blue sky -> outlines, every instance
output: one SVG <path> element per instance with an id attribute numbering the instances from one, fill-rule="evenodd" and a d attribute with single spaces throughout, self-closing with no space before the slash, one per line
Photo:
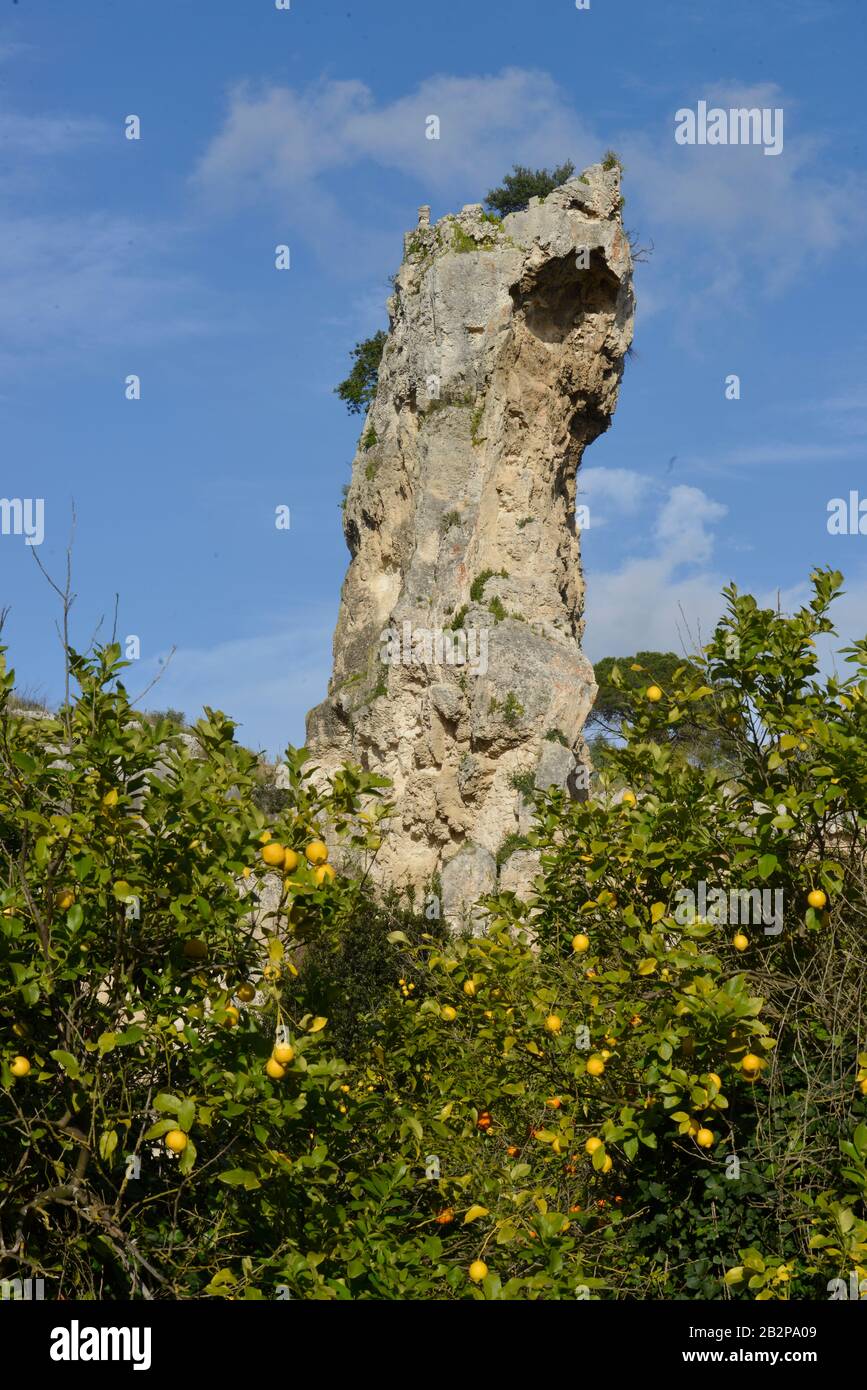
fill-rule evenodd
<path id="1" fill-rule="evenodd" d="M 179 706 L 192 718 L 206 701 L 239 719 L 243 741 L 274 752 L 303 738 L 303 713 L 325 693 L 340 586 L 347 562 L 338 509 L 359 426 L 333 394 L 355 341 L 384 325 L 388 281 L 422 201 L 438 216 L 480 198 L 515 163 L 588 165 L 613 146 L 625 162 L 626 222 L 655 253 L 637 272 L 636 358 L 628 362 L 613 428 L 587 451 L 579 486 L 592 511 L 584 543 L 590 657 L 674 645 L 711 628 L 724 581 L 791 606 L 803 596 L 810 566 L 830 562 L 848 577 L 839 622 L 847 638 L 867 630 L 867 536 L 829 536 L 827 501 L 867 485 L 867 310 L 863 251 L 867 213 L 862 97 L 867 8 L 860 0 L 727 0 L 592 0 L 589 12 L 567 0 L 412 3 L 402 0 L 293 0 L 288 13 L 269 0 L 0 1 L 0 496 L 46 499 L 45 566 L 60 574 L 75 499 L 74 638 L 83 646 L 119 594 L 117 633 L 139 635 L 143 654 L 127 680 L 133 693 L 147 686 L 173 646 L 178 649 L 148 707 Z M 5 633 L 20 687 L 54 701 L 62 690 L 56 603 L 20 535 L 0 535 L 0 604 L 12 605 Z M 784 109 L 784 151 L 772 158 L 755 147 L 687 147 L 674 142 L 674 111 L 700 102 Z M 274 270 L 276 244 L 291 246 L 291 271 Z M 724 399 L 727 374 L 741 376 L 741 400 Z M 425 116 L 440 115 L 441 140 L 425 140 Z M 141 400 L 125 400 L 124 379 L 141 376 Z M 274 507 L 291 508 L 291 530 L 274 528 Z M 139 115 L 142 139 L 127 141 L 123 122 Z"/>

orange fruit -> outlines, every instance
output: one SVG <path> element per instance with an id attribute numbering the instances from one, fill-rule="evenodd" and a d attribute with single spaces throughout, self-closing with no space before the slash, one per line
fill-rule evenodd
<path id="1" fill-rule="evenodd" d="M 436 1218 L 436 1223 L 440 1225 L 446 1225 L 450 1224 L 454 1221 L 455 1215 L 454 1209 L 449 1207 L 439 1212 Z"/>

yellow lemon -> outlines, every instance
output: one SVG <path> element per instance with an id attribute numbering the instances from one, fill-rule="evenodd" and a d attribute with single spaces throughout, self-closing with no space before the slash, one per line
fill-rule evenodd
<path id="1" fill-rule="evenodd" d="M 69 889 L 65 889 L 58 892 L 55 898 L 56 906 L 62 911 L 66 911 L 74 905 L 75 899 L 73 892 Z"/>
<path id="2" fill-rule="evenodd" d="M 467 996 L 472 997 L 476 994 L 476 985 L 472 979 L 469 979 L 463 983 L 463 991 Z"/>
<path id="3" fill-rule="evenodd" d="M 268 1076 L 276 1080 L 282 1079 L 286 1073 L 286 1068 L 279 1063 L 274 1057 L 270 1057 L 265 1065 L 265 1070 Z"/>
<path id="4" fill-rule="evenodd" d="M 593 1137 L 588 1138 L 585 1144 L 585 1152 L 591 1156 L 603 1145 L 603 1141 L 601 1138 L 593 1136 Z"/>
<path id="5" fill-rule="evenodd" d="M 637 799 L 635 795 L 632 791 L 626 790 L 621 797 L 622 804 L 633 807 L 637 804 Z"/>
<path id="6" fill-rule="evenodd" d="M 330 863 L 322 863 L 315 868 L 313 877 L 316 883 L 321 886 L 326 881 L 332 882 L 336 877 L 336 872 Z"/>
<path id="7" fill-rule="evenodd" d="M 605 1061 L 600 1057 L 592 1057 L 587 1060 L 586 1069 L 588 1074 L 594 1077 L 599 1077 L 604 1073 L 605 1067 Z"/>
<path id="8" fill-rule="evenodd" d="M 272 1050 L 272 1056 L 275 1061 L 283 1066 L 287 1065 L 293 1061 L 295 1056 L 295 1051 L 293 1046 L 287 1043 L 277 1043 Z"/>
<path id="9" fill-rule="evenodd" d="M 239 1022 L 240 1016 L 238 1009 L 234 1005 L 229 1005 L 225 1007 L 226 1025 L 233 1028 Z"/>
<path id="10" fill-rule="evenodd" d="M 714 1084 L 719 1089 L 721 1089 L 722 1083 L 720 1076 L 715 1073 L 709 1073 L 707 1077 L 708 1081 Z"/>
<path id="11" fill-rule="evenodd" d="M 455 1020 L 457 1016 L 456 1010 L 452 1006 L 446 1005 L 441 1008 L 441 1016 L 444 1021 L 451 1022 Z"/>
<path id="12" fill-rule="evenodd" d="M 18 1077 L 24 1077 L 31 1071 L 31 1063 L 26 1057 L 19 1055 L 15 1057 L 10 1065 L 10 1070 L 13 1076 Z"/>
<path id="13" fill-rule="evenodd" d="M 179 1154 L 183 1152 L 187 1146 L 188 1140 L 187 1136 L 181 1129 L 171 1129 L 165 1136 L 164 1142 L 167 1148 L 172 1152 Z"/>
<path id="14" fill-rule="evenodd" d="M 284 849 L 283 864 L 283 871 L 288 874 L 293 872 L 297 868 L 300 861 L 300 857 L 297 852 L 290 848 Z"/>
<path id="15" fill-rule="evenodd" d="M 606 1155 L 602 1165 L 601 1171 L 604 1173 L 610 1172 L 613 1165 L 613 1161 L 610 1155 Z"/>
<path id="16" fill-rule="evenodd" d="M 488 1267 L 484 1261 L 477 1259 L 470 1264 L 468 1272 L 470 1279 L 476 1283 L 480 1283 L 486 1276 L 488 1272 Z"/>
<path id="17" fill-rule="evenodd" d="M 743 1058 L 741 1062 L 742 1070 L 746 1073 L 758 1073 L 763 1065 L 762 1059 L 756 1055 L 748 1052 Z"/>
<path id="18" fill-rule="evenodd" d="M 553 1034 L 558 1034 L 562 1026 L 562 1020 L 555 1014 L 549 1014 L 545 1020 L 545 1027 L 547 1031 Z"/>
<path id="19" fill-rule="evenodd" d="M 285 856 L 285 848 L 278 842 L 269 842 L 262 847 L 261 856 L 265 864 L 271 867 L 282 867 Z"/>
<path id="20" fill-rule="evenodd" d="M 736 932 L 732 939 L 732 943 L 735 949 L 739 951 L 743 951 L 747 949 L 749 945 L 749 939 L 743 932 Z"/>
<path id="21" fill-rule="evenodd" d="M 586 934 L 578 933 L 572 939 L 571 943 L 573 952 L 578 953 L 586 952 L 589 948 L 590 944 L 589 938 Z"/>
<path id="22" fill-rule="evenodd" d="M 308 862 L 313 865 L 319 865 L 324 864 L 328 857 L 328 850 L 326 845 L 321 841 L 315 840 L 307 845 L 305 852 Z"/>
<path id="23" fill-rule="evenodd" d="M 826 895 L 822 890 L 814 889 L 807 896 L 807 901 L 809 906 L 817 910 L 823 909 L 828 901 Z"/>
<path id="24" fill-rule="evenodd" d="M 712 1131 L 704 1127 L 700 1127 L 695 1136 L 697 1144 L 704 1148 L 709 1148 L 714 1144 L 715 1137 Z"/>
<path id="25" fill-rule="evenodd" d="M 117 805 L 119 797 L 118 791 L 115 789 L 110 789 L 102 798 L 102 805 L 107 809 L 111 809 Z"/>
<path id="26" fill-rule="evenodd" d="M 185 940 L 183 947 L 183 954 L 187 959 L 194 960 L 202 960 L 207 957 L 208 951 L 206 942 L 202 939 L 193 937 Z"/>
<path id="27" fill-rule="evenodd" d="M 249 983 L 244 983 L 237 989 L 237 996 L 242 1002 L 247 1003 L 251 1002 L 255 997 L 256 992 L 254 986 Z"/>
<path id="28" fill-rule="evenodd" d="M 646 696 L 649 701 L 654 703 L 659 701 L 662 697 L 663 691 L 655 684 L 648 687 L 646 691 Z"/>

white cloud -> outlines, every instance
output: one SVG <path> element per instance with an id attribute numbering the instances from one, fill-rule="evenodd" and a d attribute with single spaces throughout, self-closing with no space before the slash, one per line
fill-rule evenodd
<path id="1" fill-rule="evenodd" d="M 52 157 L 97 141 L 105 136 L 107 128 L 103 122 L 87 118 L 42 115 L 34 116 L 0 110 L 0 145 L 6 158 L 20 156 L 31 158 L 39 156 Z"/>
<path id="2" fill-rule="evenodd" d="M 629 469 L 598 466 L 583 466 L 578 475 L 578 482 L 581 494 L 586 494 L 591 501 L 611 501 L 620 512 L 629 515 L 635 513 L 645 500 L 648 490 L 652 488 L 654 482 L 648 476 Z"/>
<path id="3" fill-rule="evenodd" d="M 412 178 L 421 196 L 480 200 L 514 162 L 550 166 L 570 157 L 579 169 L 612 143 L 623 153 L 629 222 L 635 205 L 643 240 L 656 242 L 650 302 L 654 313 L 665 303 L 683 313 L 686 322 L 710 304 L 737 299 L 747 271 L 757 273 L 765 290 L 780 290 L 812 256 L 831 253 L 857 238 L 867 225 L 867 190 L 863 179 L 835 166 L 832 178 L 822 172 L 820 139 L 798 131 L 794 104 L 772 83 L 749 87 L 728 82 L 678 94 L 659 131 L 599 132 L 577 109 L 572 98 L 545 72 L 511 67 L 493 75 L 431 77 L 392 102 L 379 103 L 364 82 L 323 80 L 306 88 L 242 84 L 230 90 L 227 116 L 196 168 L 193 182 L 208 198 L 229 208 L 268 197 L 314 243 L 352 235 L 354 243 L 365 238 L 365 210 L 346 206 L 340 195 L 340 173 L 368 163 Z M 782 105 L 786 119 L 784 152 L 771 159 L 759 147 L 681 147 L 674 141 L 674 110 L 702 99 L 723 105 Z M 425 120 L 430 114 L 440 117 L 440 141 L 425 139 Z M 385 209 L 378 203 L 379 226 Z"/>
<path id="4" fill-rule="evenodd" d="M 746 267 L 758 272 L 764 289 L 773 293 L 783 289 L 811 258 L 832 253 L 861 237 L 867 224 L 867 181 L 835 164 L 832 177 L 822 171 L 823 139 L 817 134 L 805 135 L 797 124 L 795 104 L 773 83 L 747 87 L 732 83 L 694 87 L 674 102 L 662 133 L 625 134 L 622 141 L 628 196 L 635 194 L 647 223 L 641 231 L 653 237 L 666 274 L 681 282 L 699 272 L 703 296 L 726 301 L 741 288 Z M 674 141 L 674 111 L 680 107 L 694 108 L 701 99 L 722 107 L 781 107 L 784 113 L 784 148 L 779 156 L 767 157 L 760 146 L 681 146 Z M 680 250 L 686 238 L 691 251 L 689 268 L 678 265 Z"/>
<path id="5" fill-rule="evenodd" d="M 195 335 L 213 328 L 214 302 L 189 275 L 172 267 L 171 260 L 177 246 L 177 233 L 170 229 L 100 213 L 64 217 L 9 215 L 0 220 L 0 362 L 7 371 L 27 365 L 38 355 L 42 361 L 90 353 L 109 344 L 136 345 L 173 336 Z"/>
<path id="6" fill-rule="evenodd" d="M 629 558 L 613 570 L 596 570 L 592 562 L 592 549 L 587 569 L 587 626 L 585 645 L 592 660 L 607 655 L 626 655 L 638 650 L 690 650 L 710 634 L 723 607 L 720 591 L 726 578 L 711 569 L 714 541 L 713 527 L 726 515 L 727 509 L 696 487 L 681 485 L 670 488 L 646 529 L 648 555 Z M 697 567 L 698 573 L 683 573 Z"/>
<path id="7" fill-rule="evenodd" d="M 443 75 L 426 79 L 411 93 L 378 107 L 372 91 L 361 81 L 321 81 L 304 90 L 243 84 L 231 89 L 225 123 L 204 154 L 194 176 L 201 188 L 232 203 L 267 192 L 284 198 L 321 176 L 368 161 L 410 176 L 429 187 L 448 192 L 461 183 L 474 185 L 499 178 L 513 162 L 592 158 L 600 153 L 593 139 L 552 78 L 541 71 L 507 69 L 495 76 L 456 77 Z M 440 139 L 426 139 L 426 120 L 431 115 L 440 119 Z"/>
<path id="8" fill-rule="evenodd" d="M 179 708 L 191 723 L 200 716 L 204 704 L 221 709 L 239 724 L 237 741 L 255 749 L 264 748 L 273 758 L 282 753 L 289 741 L 300 747 L 304 739 L 304 720 L 308 711 L 325 698 L 331 667 L 331 636 L 336 619 L 335 604 L 306 608 L 304 616 L 291 630 L 277 625 L 262 635 L 232 638 L 211 647 L 179 647 L 158 683 L 141 702 L 140 707 L 151 709 Z M 134 697 L 160 670 L 160 661 L 141 662 L 134 675 L 127 674 L 127 688 Z"/>

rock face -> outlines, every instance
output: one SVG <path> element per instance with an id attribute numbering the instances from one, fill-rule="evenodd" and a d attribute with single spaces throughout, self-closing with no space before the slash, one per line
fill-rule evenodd
<path id="1" fill-rule="evenodd" d="M 424 892 L 440 875 L 444 913 L 454 923 L 466 918 L 473 902 L 498 884 L 525 891 L 532 879 L 533 858 L 519 842 L 531 819 L 525 796 L 538 786 L 580 784 L 587 757 L 581 731 L 595 694 L 592 668 L 580 649 L 584 590 L 575 515 L 576 473 L 585 447 L 610 425 L 633 324 L 630 247 L 621 223 L 619 170 L 596 166 L 499 223 L 475 204 L 430 226 L 428 208 L 420 209 L 418 228 L 405 237 L 404 256 L 388 305 L 390 330 L 354 464 L 343 520 L 352 559 L 343 586 L 328 698 L 308 715 L 307 743 L 321 769 L 352 761 L 392 779 L 395 810 L 374 870 L 381 882 Z"/>

